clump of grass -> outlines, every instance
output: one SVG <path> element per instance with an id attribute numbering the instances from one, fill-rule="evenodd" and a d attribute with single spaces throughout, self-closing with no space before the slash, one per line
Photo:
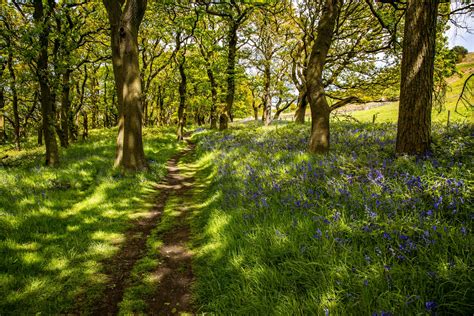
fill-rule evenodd
<path id="1" fill-rule="evenodd" d="M 213 160 L 216 174 L 210 187 L 198 198 L 205 205 L 194 219 L 197 284 L 195 288 L 196 299 L 204 312 L 246 314 L 421 314 L 426 313 L 453 314 L 470 314 L 473 309 L 473 260 L 471 255 L 473 241 L 472 172 L 472 126 L 454 125 L 448 130 L 439 126 L 434 127 L 434 153 L 424 158 L 398 157 L 394 155 L 395 126 L 391 124 L 352 124 L 340 122 L 333 125 L 331 153 L 326 156 L 313 156 L 306 153 L 309 132 L 308 127 L 295 126 L 261 128 L 252 124 L 222 133 L 205 132 L 198 135 L 198 153 Z"/>
<path id="2" fill-rule="evenodd" d="M 0 168 L 0 313 L 23 314 L 57 314 L 73 308 L 84 311 L 100 296 L 106 281 L 101 263 L 104 259 L 109 258 L 118 250 L 131 221 L 144 215 L 150 206 L 149 194 L 153 192 L 153 184 L 161 179 L 166 172 L 165 163 L 182 146 L 176 143 L 174 131 L 166 129 L 146 129 L 145 134 L 145 152 L 150 164 L 150 171 L 131 175 L 124 175 L 112 169 L 115 147 L 115 130 L 92 130 L 90 140 L 80 142 L 61 152 L 61 168 L 43 168 L 42 150 L 33 147 L 14 155 L 23 163 L 17 167 Z"/>

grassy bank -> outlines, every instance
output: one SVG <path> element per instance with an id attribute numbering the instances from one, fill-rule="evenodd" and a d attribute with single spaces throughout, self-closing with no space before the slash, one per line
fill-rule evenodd
<path id="1" fill-rule="evenodd" d="M 9 162 L 16 166 L 0 168 L 0 314 L 55 314 L 66 311 L 74 306 L 85 311 L 101 292 L 105 283 L 101 262 L 115 253 L 120 246 L 130 221 L 144 216 L 151 203 L 150 195 L 153 191 L 152 186 L 164 176 L 165 170 L 164 163 L 179 150 L 173 130 L 146 129 L 145 134 L 145 152 L 150 164 L 150 171 L 131 175 L 123 175 L 112 169 L 115 146 L 115 131 L 92 131 L 90 139 L 73 145 L 61 153 L 61 168 L 43 168 L 42 149 L 29 145 L 26 150 L 20 152 L 8 151 Z"/>

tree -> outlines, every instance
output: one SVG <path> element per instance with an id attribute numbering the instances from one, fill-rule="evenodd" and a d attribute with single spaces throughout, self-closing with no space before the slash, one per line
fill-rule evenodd
<path id="1" fill-rule="evenodd" d="M 461 46 L 454 46 L 451 50 L 456 56 L 456 62 L 458 63 L 462 62 L 462 61 L 467 54 L 468 54 L 468 50 L 465 47 Z"/>
<path id="2" fill-rule="evenodd" d="M 401 70 L 401 79 L 400 102 L 396 146 L 396 153 L 401 154 L 425 154 L 429 152 L 431 139 L 431 114 L 433 99 L 433 78 L 436 42 L 436 29 L 439 1 L 430 2 L 409 0 L 407 4 L 403 46 L 403 50 Z"/>
<path id="3" fill-rule="evenodd" d="M 233 114 L 232 114 L 235 95 L 235 70 L 237 61 L 238 41 L 238 32 L 241 27 L 249 17 L 256 5 L 252 4 L 247 4 L 244 2 L 232 1 L 219 3 L 206 0 L 199 1 L 206 6 L 207 13 L 222 17 L 227 23 L 228 30 L 227 35 L 227 45 L 228 49 L 227 60 L 227 84 L 226 105 L 225 112 L 221 113 L 219 121 L 220 122 L 219 130 L 227 129 L 229 119 L 233 121 Z"/>
<path id="4" fill-rule="evenodd" d="M 323 7 L 319 23 L 317 29 L 317 36 L 314 42 L 308 65 L 306 76 L 306 80 L 307 94 L 311 109 L 312 126 L 309 145 L 309 152 L 322 153 L 329 151 L 329 139 L 330 135 L 329 126 L 329 121 L 330 109 L 324 91 L 323 76 L 323 72 L 329 50 L 332 43 L 336 23 L 342 4 L 342 0 L 326 0 Z"/>
<path id="5" fill-rule="evenodd" d="M 147 4 L 147 0 L 123 0 L 118 1 L 114 0 L 102 0 L 107 11 L 111 30 L 111 38 L 112 60 L 114 72 L 116 90 L 117 90 L 119 113 L 119 127 L 115 163 L 115 167 L 120 166 L 127 170 L 138 170 L 146 168 L 147 164 L 144 153 L 142 137 L 142 124 L 141 85 L 139 65 L 138 33 L 141 22 L 144 16 Z"/>
<path id="6" fill-rule="evenodd" d="M 45 11 L 43 0 L 34 0 L 34 12 L 33 17 L 36 25 L 39 30 L 39 49 L 36 64 L 36 73 L 40 87 L 40 100 L 42 112 L 43 122 L 42 126 L 46 151 L 46 160 L 45 162 L 47 166 L 57 166 L 59 163 L 59 156 L 58 147 L 55 135 L 55 126 L 54 107 L 51 90 L 49 70 L 48 51 L 50 28 L 49 24 L 52 11 L 55 5 L 55 0 L 48 0 L 48 6 Z"/>

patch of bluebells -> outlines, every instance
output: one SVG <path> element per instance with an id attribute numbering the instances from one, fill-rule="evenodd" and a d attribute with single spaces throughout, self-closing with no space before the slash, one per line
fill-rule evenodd
<path id="1" fill-rule="evenodd" d="M 472 233 L 473 224 L 472 175 L 472 132 L 468 126 L 454 126 L 447 135 L 444 129 L 434 129 L 433 133 L 438 145 L 431 155 L 419 158 L 398 157 L 393 153 L 396 133 L 394 125 L 340 124 L 333 126 L 331 152 L 325 156 L 312 156 L 306 153 L 309 131 L 308 127 L 292 126 L 257 130 L 241 128 L 220 133 L 201 133 L 199 145 L 202 150 L 215 152 L 217 175 L 214 180 L 222 188 L 223 208 L 229 212 L 244 208 L 243 224 L 249 230 L 256 226 L 270 226 L 278 237 L 284 236 L 298 244 L 299 254 L 307 257 L 312 250 L 334 252 L 335 258 L 349 256 L 353 269 L 351 273 L 375 293 L 384 289 L 363 277 L 374 270 L 375 265 L 387 274 L 385 290 L 402 291 L 419 282 L 424 282 L 427 293 L 416 293 L 426 297 L 444 282 L 454 282 L 429 277 L 427 273 L 447 265 L 453 271 L 441 275 L 455 275 L 456 266 L 463 266 L 473 271 L 473 259 L 465 256 L 469 251 L 469 244 L 474 244 Z M 427 300 L 425 307 L 430 311 L 442 306 Z M 446 260 L 446 251 L 461 264 L 456 265 Z M 413 270 L 419 271 L 420 280 L 413 279 Z M 456 282 L 468 282 L 459 274 Z M 376 315 L 391 315 L 380 310 Z M 437 297 L 438 303 L 444 298 Z"/>

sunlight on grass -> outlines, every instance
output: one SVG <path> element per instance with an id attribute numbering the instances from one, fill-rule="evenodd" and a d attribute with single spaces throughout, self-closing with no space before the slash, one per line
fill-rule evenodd
<path id="1" fill-rule="evenodd" d="M 92 130 L 89 141 L 76 143 L 62 152 L 61 167 L 55 169 L 42 167 L 44 149 L 30 146 L 20 152 L 6 152 L 9 156 L 23 160 L 22 166 L 0 169 L 0 272 L 0 298 L 0 315 L 4 311 L 13 314 L 53 314 L 64 313 L 71 309 L 77 309 L 86 313 L 91 303 L 99 297 L 106 281 L 102 264 L 103 260 L 114 255 L 124 239 L 124 232 L 129 226 L 130 220 L 144 216 L 152 203 L 146 193 L 166 173 L 165 162 L 183 146 L 176 143 L 174 131 L 169 129 L 146 129 L 146 155 L 150 162 L 150 172 L 134 175 L 123 175 L 112 169 L 115 146 L 116 130 Z"/>

